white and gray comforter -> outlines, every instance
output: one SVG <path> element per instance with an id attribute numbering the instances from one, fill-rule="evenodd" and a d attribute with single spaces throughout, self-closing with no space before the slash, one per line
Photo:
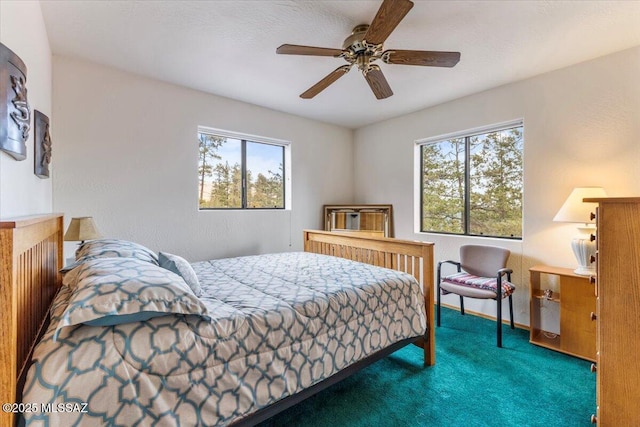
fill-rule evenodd
<path id="1" fill-rule="evenodd" d="M 64 286 L 53 304 L 51 326 L 35 350 L 34 361 L 28 373 L 23 400 L 43 408 L 48 412 L 36 411 L 24 413 L 27 426 L 118 426 L 202 426 L 225 425 L 317 383 L 361 359 L 400 340 L 425 334 L 426 322 L 423 294 L 419 284 L 410 275 L 334 257 L 305 253 L 282 253 L 207 261 L 192 264 L 203 290 L 201 298 L 212 320 L 196 316 L 175 314 L 142 321 L 104 327 L 82 325 L 66 328 L 54 342 L 53 335 L 71 292 Z M 78 405 L 54 406 L 61 403 Z"/>

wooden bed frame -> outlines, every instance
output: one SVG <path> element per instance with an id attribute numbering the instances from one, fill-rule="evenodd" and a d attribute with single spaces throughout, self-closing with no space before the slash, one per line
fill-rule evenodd
<path id="1" fill-rule="evenodd" d="M 0 403 L 20 402 L 22 388 L 32 351 L 48 319 L 49 306 L 61 284 L 60 270 L 63 264 L 63 216 L 59 214 L 48 214 L 0 221 L 0 365 Z M 348 376 L 375 361 L 412 342 L 423 346 L 425 365 L 433 365 L 435 361 L 433 290 L 433 244 L 429 243 L 383 238 L 343 235 L 330 232 L 304 230 L 304 251 L 337 256 L 406 272 L 414 275 L 423 286 L 427 318 L 427 332 L 418 342 L 414 339 L 404 340 L 355 364 L 311 388 L 259 411 L 240 421 L 234 425 L 252 425 L 268 418 Z M 0 415 L 0 426 L 14 426 L 17 420 L 16 414 L 2 411 Z"/>
<path id="2" fill-rule="evenodd" d="M 423 337 L 404 339 L 353 364 L 309 388 L 276 402 L 249 415 L 231 424 L 232 427 L 250 427 L 262 422 L 331 386 L 405 346 L 412 343 L 424 348 L 424 366 L 431 366 L 435 364 L 434 292 L 433 243 L 411 241 L 380 237 L 356 235 L 349 233 L 309 230 L 304 230 L 304 251 L 309 252 L 330 255 L 405 272 L 413 275 L 423 287 L 427 321 L 427 330 Z"/>
<path id="3" fill-rule="evenodd" d="M 0 336 L 0 403 L 20 402 L 21 390 L 33 347 L 47 319 L 50 305 L 61 284 L 61 279 L 58 272 L 63 264 L 63 216 L 58 214 L 25 217 L 0 221 L 0 317 L 1 321 Z M 0 426 L 12 426 L 17 418 L 15 414 L 2 411 L 0 415 Z"/>
<path id="4" fill-rule="evenodd" d="M 304 251 L 335 256 L 408 273 L 414 276 L 421 285 L 423 289 L 427 319 L 427 332 L 424 339 L 415 343 L 424 348 L 424 360 L 425 366 L 431 366 L 435 364 L 434 298 L 434 278 L 433 243 L 403 240 L 392 238 L 365 236 L 357 236 L 325 231 L 304 230 Z"/>

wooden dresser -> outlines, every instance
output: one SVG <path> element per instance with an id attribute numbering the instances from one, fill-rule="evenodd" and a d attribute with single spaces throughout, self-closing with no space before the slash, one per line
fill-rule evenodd
<path id="1" fill-rule="evenodd" d="M 640 198 L 607 198 L 605 199 L 585 199 L 585 201 L 599 203 L 596 214 L 597 234 L 597 275 L 595 279 L 596 305 L 596 314 L 591 316 L 597 323 L 596 343 L 597 347 L 596 363 L 597 377 L 597 412 L 592 418 L 592 422 L 607 427 L 640 426 L 640 206 Z"/>

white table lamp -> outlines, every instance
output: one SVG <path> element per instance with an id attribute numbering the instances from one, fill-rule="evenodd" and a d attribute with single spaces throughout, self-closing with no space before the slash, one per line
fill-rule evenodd
<path id="1" fill-rule="evenodd" d="M 595 255 L 596 249 L 596 243 L 592 241 L 591 236 L 595 231 L 596 227 L 590 214 L 595 213 L 596 203 L 589 203 L 583 202 L 583 198 L 596 198 L 607 197 L 604 189 L 600 187 L 580 187 L 574 188 L 571 193 L 555 216 L 553 220 L 557 222 L 568 222 L 581 224 L 578 228 L 580 234 L 572 239 L 571 246 L 579 265 L 573 272 L 578 275 L 589 276 L 595 274 L 595 267 L 590 260 L 591 256 Z"/>

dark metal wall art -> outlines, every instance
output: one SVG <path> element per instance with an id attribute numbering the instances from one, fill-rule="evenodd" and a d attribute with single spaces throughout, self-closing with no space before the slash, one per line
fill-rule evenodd
<path id="1" fill-rule="evenodd" d="M 26 79 L 27 69 L 22 60 L 13 52 L 0 42 L 0 150 L 4 151 L 17 160 L 24 160 L 26 156 L 26 141 L 29 135 L 31 114 L 27 98 Z"/>
<path id="2" fill-rule="evenodd" d="M 40 178 L 49 178 L 49 165 L 51 161 L 52 145 L 49 128 L 49 118 L 44 114 L 38 110 L 34 110 L 34 132 L 35 136 L 34 141 L 34 173 Z"/>

